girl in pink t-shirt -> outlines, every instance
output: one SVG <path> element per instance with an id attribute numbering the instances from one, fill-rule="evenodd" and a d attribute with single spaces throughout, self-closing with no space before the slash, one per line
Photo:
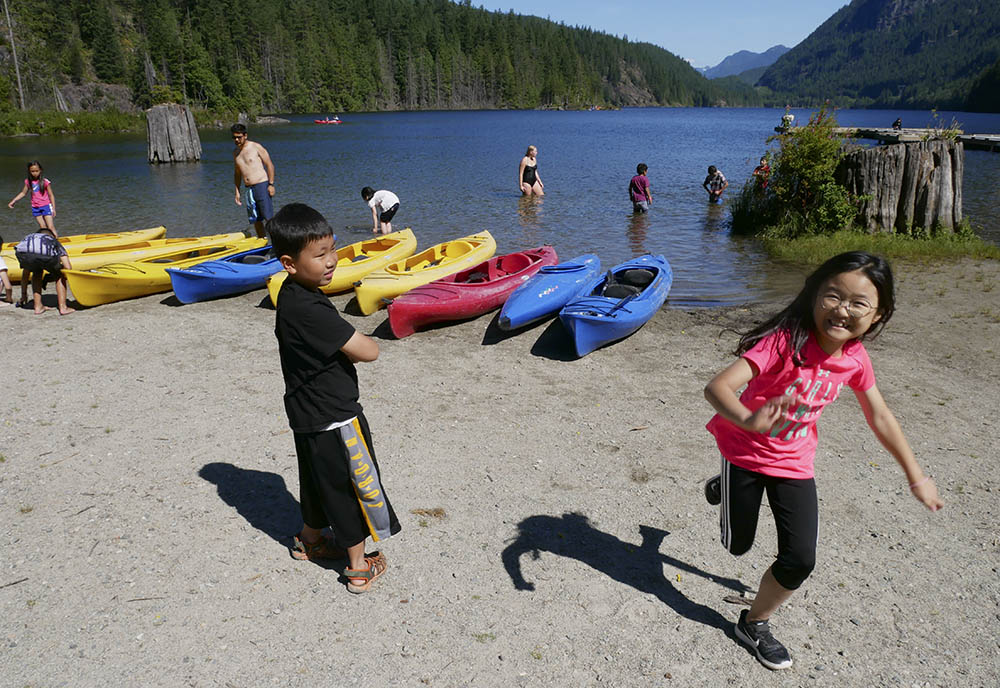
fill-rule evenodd
<path id="1" fill-rule="evenodd" d="M 10 209 L 19 200 L 30 193 L 32 214 L 35 218 L 40 228 L 50 230 L 54 236 L 59 237 L 54 227 L 55 205 L 54 193 L 51 187 L 51 182 L 42 176 L 43 169 L 39 161 L 32 161 L 27 164 L 27 177 L 24 181 L 23 189 L 7 204 Z"/>
<path id="2" fill-rule="evenodd" d="M 861 341 L 880 332 L 894 311 L 893 277 L 888 262 L 865 252 L 847 252 L 831 258 L 810 275 L 795 300 L 781 312 L 742 336 L 735 353 L 740 358 L 714 377 L 705 388 L 705 396 L 717 413 L 706 427 L 714 435 L 723 458 L 721 474 L 706 483 L 706 498 L 720 506 L 721 539 L 729 551 L 738 556 L 748 551 L 754 540 L 762 497 L 766 490 L 777 528 L 778 555 L 761 580 L 753 606 L 742 612 L 734 630 L 738 639 L 753 650 L 762 664 L 772 669 L 785 669 L 793 664 L 787 649 L 770 634 L 768 618 L 804 581 L 814 568 L 818 527 L 818 502 L 812 467 L 817 443 L 816 422 L 825 406 L 836 399 L 845 385 L 853 391 L 874 434 L 902 467 L 915 497 L 934 512 L 943 506 L 932 478 L 923 473 L 898 423 L 877 388 L 871 362 Z"/>

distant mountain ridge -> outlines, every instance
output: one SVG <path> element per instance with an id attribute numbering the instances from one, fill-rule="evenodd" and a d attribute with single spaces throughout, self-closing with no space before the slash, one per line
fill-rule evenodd
<path id="1" fill-rule="evenodd" d="M 718 65 L 700 70 L 706 78 L 713 79 L 737 75 L 749 70 L 770 66 L 779 58 L 791 49 L 780 44 L 770 48 L 762 53 L 757 53 L 745 50 L 741 50 L 724 58 Z"/>
<path id="2" fill-rule="evenodd" d="M 962 108 L 974 83 L 1000 57 L 1000 3 L 996 0 L 854 0 L 835 13 L 804 40 L 772 64 L 757 82 L 758 86 L 814 104 L 832 98 L 839 106 L 924 108 L 943 107 Z"/>

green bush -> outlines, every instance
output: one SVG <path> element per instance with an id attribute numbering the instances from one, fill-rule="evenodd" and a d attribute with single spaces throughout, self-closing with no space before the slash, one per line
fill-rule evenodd
<path id="1" fill-rule="evenodd" d="M 852 227 L 859 205 L 834 178 L 835 171 L 844 154 L 841 139 L 835 134 L 836 120 L 825 105 L 811 116 L 807 125 L 789 129 L 768 139 L 767 143 L 778 142 L 780 147 L 772 156 L 770 181 L 766 189 L 761 189 L 756 180 L 746 183 L 732 204 L 732 231 L 737 234 L 790 238 L 813 234 L 825 234 Z"/>

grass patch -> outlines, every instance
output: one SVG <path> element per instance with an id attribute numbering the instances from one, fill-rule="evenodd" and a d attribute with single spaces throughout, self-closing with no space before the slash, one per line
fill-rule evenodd
<path id="1" fill-rule="evenodd" d="M 0 135 L 8 136 L 23 134 L 34 134 L 45 135 L 134 132 L 144 131 L 146 127 L 146 118 L 144 113 L 126 113 L 115 110 L 105 110 L 94 112 L 61 112 L 53 110 L 40 110 L 38 111 L 20 111 L 0 112 Z"/>
<path id="2" fill-rule="evenodd" d="M 859 250 L 884 256 L 890 260 L 899 259 L 914 261 L 924 261 L 969 258 L 984 260 L 1000 260 L 1000 248 L 984 241 L 968 230 L 953 234 L 922 238 L 893 234 L 871 234 L 855 231 L 842 231 L 826 235 L 814 235 L 791 240 L 784 237 L 761 237 L 764 248 L 774 259 L 802 264 L 818 265 L 830 257 L 843 252 Z"/>
<path id="3" fill-rule="evenodd" d="M 445 509 L 440 507 L 427 509 L 423 508 L 415 508 L 411 510 L 412 514 L 420 516 L 429 517 L 437 519 L 443 519 L 446 515 Z"/>
<path id="4" fill-rule="evenodd" d="M 495 640 L 495 635 L 492 633 L 474 633 L 473 637 L 477 642 L 484 643 Z"/>
<path id="5" fill-rule="evenodd" d="M 20 507 L 20 513 L 25 514 L 27 514 L 33 511 L 33 507 L 29 505 L 25 505 L 25 506 Z"/>

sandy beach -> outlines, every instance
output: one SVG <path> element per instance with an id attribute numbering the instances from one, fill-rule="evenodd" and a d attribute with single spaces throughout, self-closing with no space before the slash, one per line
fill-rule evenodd
<path id="1" fill-rule="evenodd" d="M 265 291 L 183 307 L 166 294 L 60 315 L 0 307 L 6 381 L 0 415 L 0 500 L 5 526 L 0 549 L 0 686 L 625 686 L 996 686 L 1000 669 L 1000 543 L 996 428 L 1000 405 L 1000 265 L 967 261 L 930 266 L 896 264 L 899 307 L 884 333 L 868 345 L 881 389 L 926 471 L 934 476 L 947 507 L 933 514 L 911 497 L 903 474 L 867 427 L 853 395 L 844 394 L 819 423 L 820 538 L 816 571 L 772 623 L 796 662 L 790 671 L 771 673 L 735 640 L 732 625 L 775 553 L 774 525 L 765 505 L 756 544 L 749 554 L 735 559 L 718 544 L 718 512 L 704 501 L 701 483 L 719 469 L 702 387 L 730 358 L 736 334 L 775 310 L 775 303 L 690 312 L 667 307 L 634 336 L 575 361 L 558 321 L 501 337 L 489 316 L 400 339 L 385 338 L 384 311 L 366 318 L 346 315 L 361 331 L 381 338 L 379 360 L 359 366 L 361 394 L 388 489 L 404 530 L 382 546 L 390 567 L 368 595 L 350 595 L 338 575 L 344 564 L 293 561 L 286 545 L 300 524 L 296 459 L 283 408 L 273 310 L 260 306 Z M 332 297 L 342 310 L 352 296 Z"/>

